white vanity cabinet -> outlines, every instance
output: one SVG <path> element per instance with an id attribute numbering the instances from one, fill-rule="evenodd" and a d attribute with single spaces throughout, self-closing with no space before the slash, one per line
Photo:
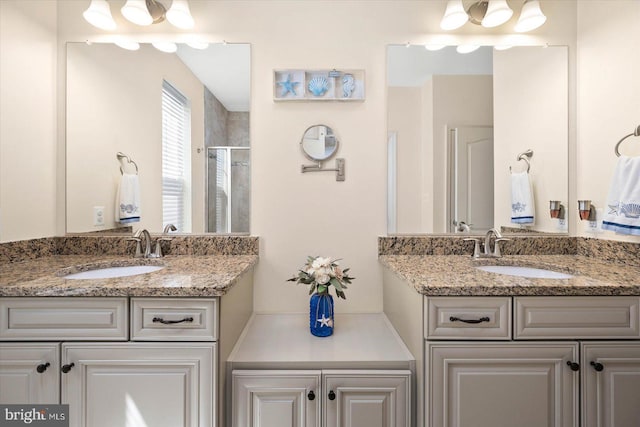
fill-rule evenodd
<path id="1" fill-rule="evenodd" d="M 325 427 L 394 427 L 409 426 L 411 415 L 409 409 L 411 378 L 411 372 L 399 370 L 386 371 L 382 370 L 233 370 L 234 426 L 288 426 Z"/>
<path id="2" fill-rule="evenodd" d="M 640 406 L 637 401 L 640 390 L 640 297 L 580 297 L 424 297 L 424 425 L 431 427 L 512 427 L 515 419 L 520 427 L 605 427 L 637 427 L 640 423 Z"/>
<path id="3" fill-rule="evenodd" d="M 106 427 L 132 425 L 163 427 L 212 427 L 217 425 L 218 371 L 218 298 L 91 298 L 74 297 L 70 298 L 0 298 L 0 403 L 69 403 L 69 420 L 72 427 Z"/>
<path id="4" fill-rule="evenodd" d="M 415 425 L 413 411 L 415 360 L 395 332 L 384 314 L 352 314 L 336 316 L 334 334 L 329 337 L 321 338 L 310 335 L 308 315 L 284 314 L 280 315 L 253 315 L 227 362 L 227 372 L 233 372 L 229 380 L 232 384 L 232 406 L 230 424 L 234 427 L 270 427 L 274 426 L 325 427 L 408 427 Z"/>

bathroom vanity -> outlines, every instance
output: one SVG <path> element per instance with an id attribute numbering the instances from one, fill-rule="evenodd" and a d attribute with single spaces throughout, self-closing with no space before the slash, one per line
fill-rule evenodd
<path id="1" fill-rule="evenodd" d="M 379 258 L 384 266 L 384 300 L 385 312 L 417 360 L 418 425 L 432 427 L 467 426 L 513 426 L 516 419 L 519 426 L 592 427 L 603 425 L 616 426 L 636 426 L 640 417 L 637 396 L 640 382 L 640 268 L 632 266 L 608 263 L 577 255 L 514 256 L 478 261 L 469 256 L 450 255 L 441 256 L 383 255 Z M 490 273 L 476 268 L 480 264 L 523 265 L 568 273 L 574 277 L 566 279 L 529 278 Z"/>
<path id="2" fill-rule="evenodd" d="M 3 265 L 0 290 L 0 399 L 2 403 L 69 404 L 70 426 L 110 427 L 116 425 L 183 426 L 211 427 L 224 424 L 224 395 L 225 361 L 252 312 L 253 294 L 253 267 L 257 261 L 255 254 L 229 256 L 174 256 L 150 261 L 119 257 L 73 256 L 57 256 Z M 60 277 L 74 270 L 146 262 L 162 264 L 163 270 L 134 276 L 105 279 L 75 280 Z"/>

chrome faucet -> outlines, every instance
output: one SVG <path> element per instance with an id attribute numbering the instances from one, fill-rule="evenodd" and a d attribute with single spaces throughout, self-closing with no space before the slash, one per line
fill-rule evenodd
<path id="1" fill-rule="evenodd" d="M 170 237 L 164 235 L 168 235 L 169 231 L 176 231 L 177 229 L 174 224 L 168 223 L 164 228 L 163 232 L 163 236 L 158 238 L 156 241 L 155 252 L 155 257 L 163 257 L 163 254 L 161 245 L 161 241 L 170 241 L 173 239 Z"/>
<path id="2" fill-rule="evenodd" d="M 151 250 L 151 237 L 149 232 L 145 229 L 140 229 L 134 234 L 134 238 L 138 239 L 138 245 L 142 246 L 142 240 L 146 241 L 145 242 L 145 246 L 144 253 L 140 256 L 147 258 L 153 257 Z M 136 253 L 136 257 L 140 257 L 139 252 L 137 247 Z"/>
<path id="3" fill-rule="evenodd" d="M 488 230 L 484 238 L 483 251 L 480 250 L 481 238 L 476 237 L 472 238 L 465 238 L 464 241 L 474 241 L 475 243 L 473 257 L 476 258 L 498 258 L 502 256 L 500 251 L 499 242 L 511 240 L 507 238 L 503 238 L 499 230 L 493 228 Z M 491 250 L 491 243 L 492 237 L 494 241 L 493 250 Z"/>

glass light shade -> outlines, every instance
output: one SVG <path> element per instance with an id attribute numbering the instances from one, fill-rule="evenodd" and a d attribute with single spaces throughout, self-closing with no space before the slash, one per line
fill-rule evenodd
<path id="1" fill-rule="evenodd" d="M 125 4 L 121 9 L 122 15 L 129 21 L 135 24 L 143 26 L 147 26 L 152 24 L 153 20 L 146 6 L 145 0 L 128 0 Z"/>
<path id="2" fill-rule="evenodd" d="M 152 42 L 152 45 L 157 49 L 163 52 L 168 53 L 173 53 L 177 51 L 177 46 L 175 43 L 171 42 Z"/>
<path id="3" fill-rule="evenodd" d="M 541 10 L 539 0 L 527 0 L 523 6 L 519 19 L 514 28 L 515 32 L 527 32 L 542 26 L 546 21 L 546 17 Z"/>
<path id="4" fill-rule="evenodd" d="M 124 39 L 120 39 L 113 42 L 117 45 L 117 46 L 127 50 L 133 51 L 138 50 L 140 49 L 140 45 L 138 42 Z"/>
<path id="5" fill-rule="evenodd" d="M 187 0 L 173 0 L 170 9 L 166 13 L 166 17 L 169 22 L 175 26 L 182 29 L 190 29 L 194 27 L 194 21 L 191 15 L 188 2 Z"/>
<path id="6" fill-rule="evenodd" d="M 461 54 L 465 54 L 470 53 L 476 50 L 481 46 L 478 45 L 461 45 L 457 46 L 456 51 Z"/>
<path id="7" fill-rule="evenodd" d="M 446 45 L 442 44 L 427 44 L 426 46 L 425 44 L 425 49 L 429 51 L 438 51 L 446 47 Z"/>
<path id="8" fill-rule="evenodd" d="M 201 50 L 207 49 L 209 45 L 209 43 L 204 41 L 196 40 L 190 40 L 185 43 L 189 46 L 194 49 Z"/>
<path id="9" fill-rule="evenodd" d="M 490 0 L 488 4 L 487 10 L 485 15 L 481 23 L 483 27 L 490 28 L 495 27 L 501 25 L 509 20 L 513 14 L 513 10 L 509 8 L 506 0 Z"/>
<path id="10" fill-rule="evenodd" d="M 508 45 L 504 44 L 506 45 L 496 45 L 495 44 L 494 49 L 498 51 L 502 51 L 507 50 L 513 47 L 513 45 Z"/>
<path id="11" fill-rule="evenodd" d="M 116 29 L 116 24 L 112 17 L 109 5 L 106 0 L 92 0 L 88 8 L 82 13 L 85 20 L 95 27 L 106 30 L 112 30 Z"/>
<path id="12" fill-rule="evenodd" d="M 445 13 L 441 21 L 440 27 L 444 30 L 453 30 L 459 28 L 467 22 L 469 18 L 465 10 L 463 5 L 462 0 L 449 0 L 446 8 Z"/>

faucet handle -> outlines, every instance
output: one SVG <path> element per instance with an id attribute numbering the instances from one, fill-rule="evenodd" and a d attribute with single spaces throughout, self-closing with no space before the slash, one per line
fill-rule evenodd
<path id="1" fill-rule="evenodd" d="M 173 239 L 170 237 L 158 237 L 156 241 L 155 252 L 154 256 L 159 258 L 164 256 L 163 255 L 163 254 L 161 246 L 161 241 L 170 241 Z"/>
<path id="2" fill-rule="evenodd" d="M 499 242 L 503 241 L 507 241 L 512 240 L 508 238 L 504 238 L 500 237 L 495 239 L 493 256 L 496 257 L 501 257 L 501 253 L 499 245 Z"/>
<path id="3" fill-rule="evenodd" d="M 465 238 L 462 240 L 467 241 L 473 241 L 475 242 L 474 247 L 473 257 L 475 258 L 479 258 L 481 252 L 480 247 L 481 239 L 476 237 L 468 237 L 470 238 Z"/>
<path id="4" fill-rule="evenodd" d="M 127 241 L 134 241 L 136 242 L 136 246 L 135 253 L 134 257 L 137 258 L 143 257 L 141 245 L 141 241 L 142 239 L 138 237 L 130 237 L 125 240 Z"/>

